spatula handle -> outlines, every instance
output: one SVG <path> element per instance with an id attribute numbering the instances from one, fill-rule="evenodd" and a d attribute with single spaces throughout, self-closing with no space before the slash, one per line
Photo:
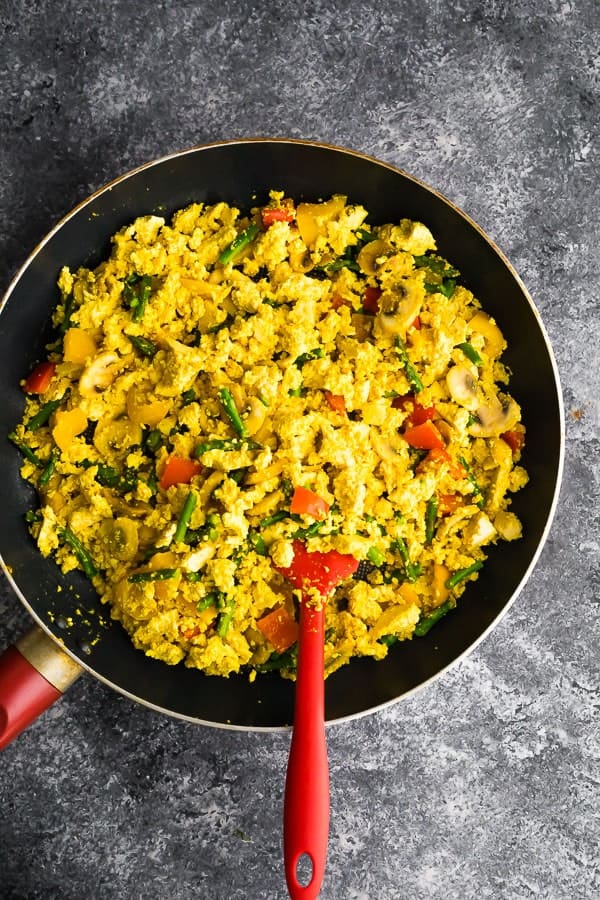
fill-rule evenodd
<path id="1" fill-rule="evenodd" d="M 289 894 L 292 900 L 311 900 L 318 897 L 325 870 L 329 825 L 329 774 L 324 722 L 324 601 L 319 611 L 302 600 L 300 607 L 300 635 L 293 732 L 291 742 L 285 789 L 284 816 L 284 865 Z M 311 859 L 312 873 L 308 884 L 301 884 L 298 878 L 298 862 L 305 853 Z"/>

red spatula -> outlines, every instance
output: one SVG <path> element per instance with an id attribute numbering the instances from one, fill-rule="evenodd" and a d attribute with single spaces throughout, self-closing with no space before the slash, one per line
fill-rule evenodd
<path id="1" fill-rule="evenodd" d="M 284 864 L 288 890 L 292 900 L 311 900 L 318 897 L 325 870 L 329 825 L 329 774 L 324 722 L 324 630 L 326 597 L 339 583 L 352 575 L 358 567 L 358 562 L 354 557 L 334 551 L 309 553 L 302 542 L 294 541 L 294 560 L 290 567 L 278 569 L 302 595 L 300 604 L 299 645 L 293 728 L 286 779 L 284 807 Z M 302 885 L 298 879 L 298 863 L 304 855 L 310 859 L 312 870 L 308 882 Z M 324 599 L 317 607 L 315 591 Z"/>

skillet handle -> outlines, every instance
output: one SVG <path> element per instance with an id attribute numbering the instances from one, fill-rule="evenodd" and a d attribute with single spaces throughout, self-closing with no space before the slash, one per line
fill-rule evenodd
<path id="1" fill-rule="evenodd" d="M 83 673 L 83 669 L 69 656 L 40 628 L 35 627 L 19 640 L 16 645 L 8 648 L 0 657 L 0 750 L 5 747 L 46 709 L 61 697 L 64 691 Z"/>
<path id="2" fill-rule="evenodd" d="M 301 600 L 300 607 L 300 634 L 298 666 L 295 699 L 294 724 L 290 748 L 285 789 L 284 812 L 284 866 L 289 894 L 292 900 L 313 900 L 318 897 L 325 871 L 328 839 L 330 806 L 329 795 L 329 773 L 324 721 L 324 625 L 325 601 L 319 610 Z M 298 862 L 304 854 L 311 859 L 312 872 L 309 882 L 303 885 L 298 878 Z"/>

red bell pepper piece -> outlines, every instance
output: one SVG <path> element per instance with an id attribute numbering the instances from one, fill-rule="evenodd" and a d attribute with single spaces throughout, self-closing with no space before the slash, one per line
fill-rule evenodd
<path id="1" fill-rule="evenodd" d="M 174 456 L 170 456 L 167 462 L 160 479 L 159 484 L 162 489 L 166 489 L 175 484 L 189 484 L 193 477 L 202 471 L 202 464 L 195 460 Z"/>
<path id="2" fill-rule="evenodd" d="M 420 330 L 421 328 L 421 321 L 420 316 L 416 316 L 416 317 L 413 321 L 410 327 L 416 330 Z"/>
<path id="3" fill-rule="evenodd" d="M 408 428 L 403 435 L 411 447 L 418 449 L 431 450 L 437 449 L 441 450 L 445 449 L 445 444 L 441 434 L 435 425 L 430 421 L 426 421 L 421 424 Z"/>
<path id="4" fill-rule="evenodd" d="M 382 293 L 381 289 L 375 287 L 367 286 L 363 295 L 363 308 L 365 312 L 375 315 L 379 310 L 379 299 Z"/>
<path id="5" fill-rule="evenodd" d="M 458 462 L 444 449 L 438 448 L 433 448 L 427 455 L 418 465 L 416 469 L 417 474 L 420 474 L 428 463 L 443 462 L 447 463 L 449 467 L 449 472 L 453 478 L 458 479 L 465 477 L 466 473 L 464 467 Z"/>
<path id="6" fill-rule="evenodd" d="M 358 567 L 358 560 L 348 554 L 342 554 L 335 550 L 324 552 L 309 552 L 300 540 L 293 541 L 294 559 L 289 567 L 277 569 L 294 587 L 301 590 L 316 589 L 321 595 L 325 596 L 330 593 L 340 582 L 354 574 Z"/>
<path id="7" fill-rule="evenodd" d="M 34 394 L 43 394 L 48 388 L 55 373 L 56 365 L 48 360 L 37 364 L 33 369 L 25 381 L 22 389 L 27 393 Z"/>
<path id="8" fill-rule="evenodd" d="M 334 395 L 329 391 L 325 391 L 325 398 L 327 402 L 331 409 L 342 414 L 346 414 L 345 400 L 343 395 Z"/>
<path id="9" fill-rule="evenodd" d="M 352 307 L 350 301 L 342 297 L 340 294 L 334 293 L 331 299 L 331 305 L 334 310 L 338 310 L 340 307 L 345 306 Z"/>
<path id="10" fill-rule="evenodd" d="M 445 516 L 451 514 L 463 504 L 464 500 L 461 494 L 452 493 L 450 494 L 440 494 L 438 500 L 438 508 L 440 515 Z"/>
<path id="11" fill-rule="evenodd" d="M 512 430 L 501 434 L 501 438 L 507 443 L 513 453 L 513 454 L 520 451 L 524 445 L 525 441 L 525 435 L 523 431 Z"/>
<path id="12" fill-rule="evenodd" d="M 324 519 L 329 509 L 329 504 L 316 493 L 306 488 L 300 486 L 295 488 L 290 505 L 290 513 L 301 515 L 305 514 L 317 519 Z"/>
<path id="13" fill-rule="evenodd" d="M 395 397 L 392 401 L 392 407 L 409 411 L 408 422 L 411 426 L 420 425 L 429 420 L 431 420 L 435 417 L 436 411 L 435 405 L 425 407 L 416 400 L 413 394 L 409 394 L 401 397 Z"/>
<path id="14" fill-rule="evenodd" d="M 275 222 L 290 222 L 294 220 L 295 216 L 295 210 L 293 205 L 289 204 L 278 207 L 266 207 L 261 210 L 261 217 L 263 226 L 266 230 Z"/>
<path id="15" fill-rule="evenodd" d="M 287 611 L 283 606 L 280 606 L 270 612 L 257 621 L 257 627 L 272 645 L 278 653 L 282 653 L 298 640 L 299 629 L 296 621 Z"/>

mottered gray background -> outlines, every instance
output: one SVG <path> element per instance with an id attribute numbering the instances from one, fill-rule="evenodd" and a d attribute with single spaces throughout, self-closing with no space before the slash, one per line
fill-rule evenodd
<path id="1" fill-rule="evenodd" d="M 399 166 L 438 189 L 469 213 L 511 259 L 542 313 L 561 373 L 566 413 L 566 469 L 557 515 L 537 567 L 516 603 L 491 635 L 463 662 L 417 695 L 365 719 L 328 728 L 332 786 L 331 837 L 322 900 L 506 900 L 510 898 L 589 900 L 600 895 L 598 860 L 598 754 L 599 410 L 598 162 L 600 9 L 594 0 L 413 2 L 289 2 L 189 2 L 2 0 L 0 4 L 0 278 L 2 289 L 39 239 L 75 204 L 111 178 L 147 160 L 194 144 L 244 136 L 301 137 L 347 146 Z M 182 723 L 137 706 L 87 676 L 0 756 L 0 900 L 285 899 L 281 859 L 282 794 L 289 735 L 227 733 Z M 0 645 L 6 646 L 28 627 L 28 616 L 5 583 L 0 590 Z"/>

